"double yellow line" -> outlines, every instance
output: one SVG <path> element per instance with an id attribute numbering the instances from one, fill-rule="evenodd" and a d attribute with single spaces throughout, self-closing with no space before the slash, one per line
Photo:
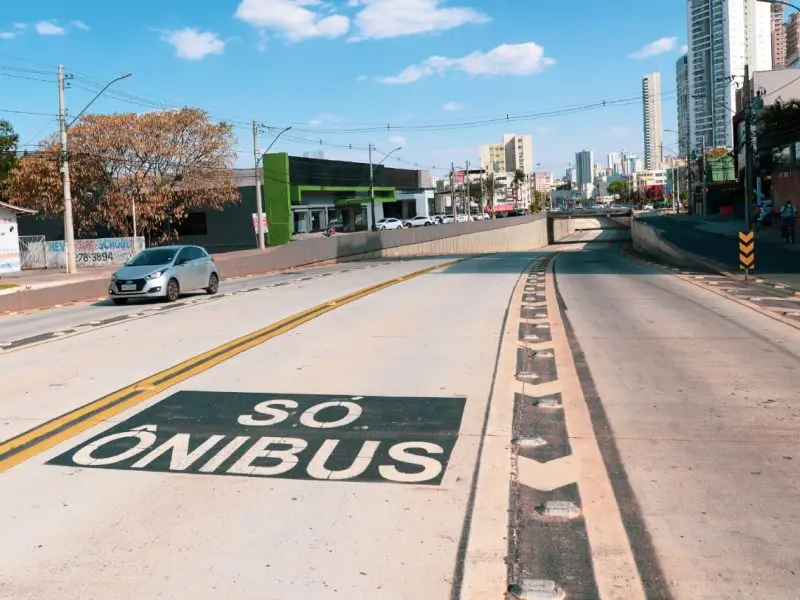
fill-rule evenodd
<path id="1" fill-rule="evenodd" d="M 31 429 L 0 444 L 0 473 L 150 398 L 175 385 L 208 370 L 218 364 L 295 328 L 337 308 L 378 292 L 397 284 L 468 259 L 462 258 L 429 267 L 365 288 L 297 313 L 244 336 L 238 338 L 132 384 Z"/>

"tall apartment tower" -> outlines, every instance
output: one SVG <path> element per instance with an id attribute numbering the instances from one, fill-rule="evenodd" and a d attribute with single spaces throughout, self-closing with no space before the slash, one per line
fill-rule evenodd
<path id="1" fill-rule="evenodd" d="M 692 149 L 720 146 L 732 147 L 733 141 L 731 111 L 735 105 L 736 82 L 741 85 L 745 64 L 749 64 L 750 72 L 772 70 L 772 8 L 770 4 L 756 0 L 688 0 L 688 44 L 690 139 Z"/>
<path id="2" fill-rule="evenodd" d="M 503 144 L 505 145 L 506 161 L 506 169 L 510 172 L 521 170 L 527 174 L 533 171 L 532 138 L 530 134 L 519 135 L 515 134 L 503 134 Z"/>
<path id="3" fill-rule="evenodd" d="M 800 59 L 800 13 L 795 12 L 790 17 L 785 26 L 786 36 L 786 66 L 790 67 Z"/>
<path id="4" fill-rule="evenodd" d="M 506 173 L 506 152 L 504 144 L 485 144 L 481 146 L 481 168 L 486 170 L 488 174 Z"/>
<path id="5" fill-rule="evenodd" d="M 663 126 L 662 121 L 661 96 L 661 81 L 659 72 L 654 72 L 645 76 L 642 81 L 644 150 L 645 154 L 645 168 L 649 170 L 660 169 L 661 163 Z"/>
<path id="6" fill-rule="evenodd" d="M 690 140 L 689 86 L 689 78 L 688 55 L 684 54 L 676 63 L 677 116 L 678 126 L 678 139 L 679 153 L 680 157 L 688 158 L 691 149 Z"/>
<path id="7" fill-rule="evenodd" d="M 785 22 L 785 18 L 786 6 L 779 4 L 771 4 L 772 51 L 772 57 L 773 69 L 782 69 L 787 67 L 787 34 Z"/>
<path id="8" fill-rule="evenodd" d="M 594 161 L 593 152 L 585 150 L 580 152 L 576 153 L 576 167 L 577 171 L 575 184 L 576 182 L 578 186 L 582 186 L 593 183 L 593 167 Z"/>

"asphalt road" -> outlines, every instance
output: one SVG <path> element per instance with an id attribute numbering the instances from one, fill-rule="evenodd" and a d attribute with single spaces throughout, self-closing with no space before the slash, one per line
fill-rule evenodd
<path id="1" fill-rule="evenodd" d="M 800 405 L 795 374 L 800 367 L 800 332 L 722 297 L 651 269 L 630 263 L 611 250 L 599 249 L 560 255 L 555 264 L 557 286 L 591 372 L 597 397 L 592 407 L 604 406 L 626 473 L 616 473 L 616 496 L 626 491 L 626 477 L 639 504 L 645 528 L 629 527 L 632 545 L 640 560 L 646 563 L 649 534 L 673 598 L 686 600 L 772 598 L 796 598 L 800 575 L 800 518 L 796 517 L 800 503 Z M 645 578 L 658 576 L 645 563 Z M 623 509 L 635 512 L 630 501 Z M 651 598 L 660 598 L 657 587 Z"/>
<path id="2" fill-rule="evenodd" d="M 0 555 L 0 597 L 61 599 L 84 598 L 408 598 L 442 600 L 450 595 L 457 563 L 463 560 L 462 536 L 485 415 L 495 373 L 499 341 L 511 293 L 535 254 L 520 254 L 467 260 L 402 282 L 337 307 L 327 304 L 333 299 L 446 261 L 436 260 L 398 261 L 372 268 L 234 296 L 107 327 L 0 355 L 0 369 L 13 374 L 0 397 L 0 439 L 7 439 L 181 361 L 203 356 L 182 380 L 125 411 L 103 419 L 76 435 L 58 433 L 51 449 L 31 452 L 11 468 L 0 468 L 0 510 L 4 551 Z M 322 303 L 330 311 L 211 367 L 223 343 Z M 179 444 L 161 456 L 118 458 L 149 440 L 155 446 Z M 498 539 L 504 549 L 505 512 L 500 512 Z M 153 380 L 136 388 L 143 393 L 162 384 Z"/>
<path id="3" fill-rule="evenodd" d="M 532 578 L 539 592 L 551 583 L 569 591 L 568 597 L 670 600 L 793 598 L 797 589 L 800 488 L 800 404 L 791 378 L 800 361 L 799 332 L 720 296 L 619 256 L 620 232 L 585 232 L 547 252 L 497 255 L 453 262 L 457 257 L 400 261 L 268 287 L 273 280 L 240 282 L 239 293 L 125 319 L 0 352 L 3 392 L 0 396 L 0 598 L 363 598 L 433 600 L 502 598 L 506 583 Z M 581 516 L 564 524 L 533 511 L 538 502 L 573 500 Z M 75 321 L 67 308 L 37 313 L 46 330 Z M 535 397 L 563 403 L 563 413 L 540 411 Z M 541 257 L 561 250 L 549 276 Z M 25 332 L 36 331 L 37 315 L 31 314 Z M 124 309 L 86 305 L 75 310 Z"/>
<path id="4" fill-rule="evenodd" d="M 59 334 L 75 328 L 85 328 L 123 319 L 156 314 L 161 310 L 172 310 L 193 306 L 199 303 L 218 300 L 226 295 L 287 285 L 294 286 L 304 284 L 311 278 L 317 279 L 385 265 L 387 261 L 363 261 L 356 263 L 347 263 L 322 267 L 301 268 L 287 272 L 225 280 L 221 282 L 218 295 L 211 297 L 202 292 L 186 294 L 173 306 L 159 302 L 143 300 L 130 300 L 127 305 L 117 306 L 107 299 L 91 302 L 84 302 L 21 314 L 0 316 L 0 350 L 6 344 L 25 345 L 34 338 L 47 334 Z"/>

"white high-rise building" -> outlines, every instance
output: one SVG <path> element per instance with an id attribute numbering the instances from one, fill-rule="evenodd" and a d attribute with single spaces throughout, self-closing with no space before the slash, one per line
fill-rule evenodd
<path id="1" fill-rule="evenodd" d="M 507 171 L 512 172 L 520 170 L 527 174 L 533 171 L 532 138 L 530 134 L 516 135 L 518 134 L 503 134 L 503 144 L 505 145 L 506 161 L 506 167 Z"/>
<path id="2" fill-rule="evenodd" d="M 677 103 L 678 139 L 679 153 L 680 157 L 688 157 L 690 150 L 690 124 L 689 101 L 689 80 L 688 55 L 683 55 L 676 63 L 676 81 Z"/>
<path id="3" fill-rule="evenodd" d="M 659 169 L 661 164 L 662 144 L 663 127 L 662 122 L 661 95 L 661 81 L 659 72 L 653 72 L 644 77 L 642 83 L 643 111 L 643 127 L 645 158 L 645 168 L 649 170 Z"/>
<path id="4" fill-rule="evenodd" d="M 688 43 L 690 139 L 692 148 L 723 146 L 731 147 L 733 142 L 732 115 L 735 105 L 736 83 L 742 84 L 745 62 L 749 64 L 750 72 L 772 70 L 772 20 L 770 3 L 754 0 L 688 0 Z"/>
<path id="5" fill-rule="evenodd" d="M 608 154 L 607 161 L 607 167 L 611 170 L 613 174 L 618 174 L 622 173 L 622 161 L 621 154 L 617 152 L 613 152 Z"/>

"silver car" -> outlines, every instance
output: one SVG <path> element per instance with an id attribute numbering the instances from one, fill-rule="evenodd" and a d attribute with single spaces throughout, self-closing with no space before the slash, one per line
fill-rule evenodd
<path id="1" fill-rule="evenodd" d="M 216 294 L 219 286 L 219 272 L 214 260 L 203 248 L 196 246 L 180 246 L 176 245 L 146 249 L 135 256 L 111 276 L 108 293 L 114 304 L 125 304 L 129 298 L 159 298 L 171 302 L 176 301 L 181 293 L 197 290 L 204 290 L 209 294 Z"/>

